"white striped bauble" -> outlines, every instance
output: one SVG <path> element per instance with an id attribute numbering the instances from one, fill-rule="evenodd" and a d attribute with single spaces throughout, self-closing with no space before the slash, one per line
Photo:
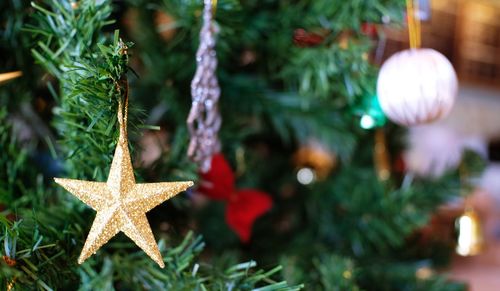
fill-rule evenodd
<path id="1" fill-rule="evenodd" d="M 435 50 L 426 48 L 403 50 L 393 55 L 383 65 L 379 73 L 377 85 L 377 93 L 382 110 L 389 119 L 398 124 L 405 126 L 409 126 L 432 122 L 448 115 L 452 108 L 457 94 L 458 86 L 457 77 L 452 65 L 445 56 Z"/>

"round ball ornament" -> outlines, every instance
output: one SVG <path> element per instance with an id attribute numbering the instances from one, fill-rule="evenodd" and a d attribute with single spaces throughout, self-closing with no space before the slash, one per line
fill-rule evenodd
<path id="1" fill-rule="evenodd" d="M 326 149 L 323 144 L 315 140 L 311 140 L 305 145 L 299 148 L 297 152 L 294 154 L 293 161 L 297 169 L 297 179 L 302 184 L 310 184 L 315 181 L 319 180 L 320 181 L 326 179 L 330 173 L 337 165 L 337 155 Z"/>
<path id="2" fill-rule="evenodd" d="M 432 49 L 424 48 L 405 50 L 397 53 L 390 57 L 383 65 L 378 76 L 377 91 L 380 105 L 386 116 L 394 122 L 404 126 L 409 126 L 432 122 L 446 117 L 451 111 L 457 94 L 458 86 L 457 76 L 450 62 L 440 53 Z"/>

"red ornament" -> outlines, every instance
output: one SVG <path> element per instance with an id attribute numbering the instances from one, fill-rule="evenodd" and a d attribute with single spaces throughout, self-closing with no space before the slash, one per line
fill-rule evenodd
<path id="1" fill-rule="evenodd" d="M 316 46 L 322 43 L 324 39 L 324 36 L 315 33 L 307 32 L 306 30 L 302 29 L 295 29 L 293 39 L 296 46 L 301 47 L 309 47 Z"/>
<path id="2" fill-rule="evenodd" d="M 363 23 L 361 27 L 361 32 L 366 35 L 370 37 L 376 37 L 378 33 L 378 28 L 376 24 L 372 23 Z"/>
<path id="3" fill-rule="evenodd" d="M 200 173 L 202 180 L 198 189 L 202 193 L 211 198 L 217 200 L 225 200 L 227 203 L 225 214 L 226 222 L 229 226 L 239 237 L 241 241 L 246 242 L 250 241 L 252 227 L 255 220 L 269 210 L 272 206 L 272 200 L 267 193 L 252 189 L 236 189 L 234 174 L 228 163 L 222 154 L 215 154 L 212 159 L 210 170 L 206 173 Z"/>

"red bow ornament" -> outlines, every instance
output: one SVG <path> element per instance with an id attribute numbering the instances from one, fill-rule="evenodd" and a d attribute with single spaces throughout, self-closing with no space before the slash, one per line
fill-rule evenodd
<path id="1" fill-rule="evenodd" d="M 251 189 L 235 189 L 235 179 L 234 174 L 228 163 L 222 154 L 215 154 L 212 159 L 210 171 L 200 174 L 202 179 L 198 191 L 215 200 L 225 200 L 227 204 L 225 214 L 226 222 L 229 226 L 239 237 L 241 241 L 246 242 L 250 240 L 253 223 L 259 217 L 268 211 L 272 206 L 272 200 L 267 193 Z"/>

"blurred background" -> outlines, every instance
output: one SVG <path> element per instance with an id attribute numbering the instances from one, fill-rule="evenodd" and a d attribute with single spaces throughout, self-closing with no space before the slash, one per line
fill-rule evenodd
<path id="1" fill-rule="evenodd" d="M 453 64 L 460 79 L 460 89 L 456 105 L 449 117 L 432 125 L 421 126 L 410 130 L 411 145 L 407 157 L 408 166 L 416 171 L 428 175 L 442 175 L 447 167 L 457 167 L 459 159 L 456 154 L 466 149 L 471 149 L 487 159 L 488 163 L 483 173 L 476 181 L 477 188 L 467 200 L 477 210 L 484 232 L 485 246 L 476 256 L 464 257 L 456 254 L 450 270 L 451 277 L 468 282 L 472 290 L 496 290 L 500 284 L 497 274 L 500 270 L 500 219 L 500 166 L 499 162 L 500 120 L 500 42 L 500 2 L 496 1 L 455 0 L 451 1 L 432 0 L 424 14 L 427 20 L 423 21 L 422 30 L 423 47 L 433 48 L 444 54 Z M 437 235 L 444 229 L 450 229 L 445 225 L 453 225 L 457 216 L 463 209 L 465 201 L 455 201 L 443 206 L 435 215 L 431 224 Z M 386 31 L 388 39 L 385 55 L 386 57 L 409 46 L 406 30 L 388 28 Z"/>

